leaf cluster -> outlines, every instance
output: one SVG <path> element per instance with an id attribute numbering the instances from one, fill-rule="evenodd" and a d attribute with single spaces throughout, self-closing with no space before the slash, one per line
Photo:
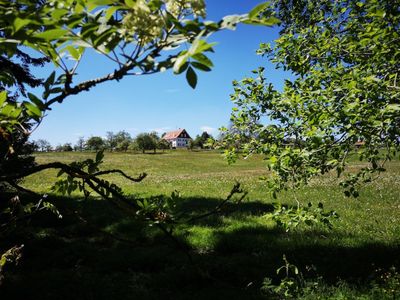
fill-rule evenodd
<path id="1" fill-rule="evenodd" d="M 320 202 L 315 208 L 310 201 L 307 206 L 290 207 L 280 204 L 274 204 L 274 212 L 267 214 L 266 217 L 276 222 L 277 226 L 282 228 L 287 232 L 295 229 L 299 226 L 304 225 L 311 227 L 320 225 L 325 226 L 330 229 L 333 227 L 331 220 L 339 218 L 339 215 L 333 210 L 329 211 L 325 211 L 322 203 Z"/>

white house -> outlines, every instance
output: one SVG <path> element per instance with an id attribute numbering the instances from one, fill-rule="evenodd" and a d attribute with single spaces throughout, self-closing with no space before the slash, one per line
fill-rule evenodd
<path id="1" fill-rule="evenodd" d="M 167 141 L 171 144 L 172 148 L 184 148 L 188 147 L 191 138 L 185 129 L 177 129 L 179 130 L 168 132 L 162 137 L 162 138 Z"/>

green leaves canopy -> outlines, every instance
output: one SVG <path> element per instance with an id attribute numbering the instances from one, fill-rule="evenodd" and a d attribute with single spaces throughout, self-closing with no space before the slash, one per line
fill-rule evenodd
<path id="1" fill-rule="evenodd" d="M 249 140 L 244 147 L 247 153 L 264 153 L 268 159 L 268 166 L 273 172 L 269 184 L 273 193 L 283 188 L 296 187 L 309 181 L 312 177 L 335 169 L 339 176 L 345 168 L 350 154 L 355 153 L 360 160 L 368 162 L 360 171 L 349 176 L 342 184 L 347 195 L 357 196 L 356 184 L 360 181 L 369 181 L 373 172 L 384 170 L 384 162 L 392 158 L 399 149 L 400 133 L 400 88 L 399 84 L 400 56 L 400 13 L 398 1 L 319 1 L 304 0 L 296 2 L 274 1 L 272 10 L 281 21 L 282 30 L 273 48 L 266 44 L 261 45 L 258 53 L 269 57 L 279 67 L 292 73 L 296 79 L 291 81 L 287 80 L 282 91 L 277 91 L 266 79 L 263 67 L 256 71 L 256 78 L 246 78 L 234 84 L 235 92 L 231 97 L 236 106 L 232 114 L 234 132 L 240 133 L 228 135 L 228 140 L 238 139 L 240 135 L 247 135 Z M 356 149 L 356 142 L 362 147 Z"/>

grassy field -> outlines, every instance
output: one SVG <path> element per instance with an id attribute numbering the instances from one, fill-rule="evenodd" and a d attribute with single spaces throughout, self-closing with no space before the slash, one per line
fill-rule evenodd
<path id="1" fill-rule="evenodd" d="M 300 270 L 305 279 L 295 276 L 295 281 L 302 289 L 294 298 L 315 299 L 396 299 L 400 296 L 400 276 L 394 268 L 400 268 L 400 161 L 392 161 L 384 174 L 370 184 L 363 187 L 357 200 L 346 198 L 338 186 L 338 179 L 332 174 L 314 180 L 310 186 L 280 194 L 278 200 L 272 200 L 265 185 L 259 178 L 267 173 L 262 157 L 253 157 L 229 166 L 217 152 L 172 151 L 158 154 L 105 153 L 103 169 L 118 168 L 133 176 L 143 172 L 149 175 L 142 183 L 132 184 L 115 175 L 106 177 L 121 186 L 126 194 L 136 198 L 167 197 L 175 190 L 180 192 L 176 210 L 191 215 L 201 214 L 213 208 L 226 197 L 237 180 L 249 192 L 244 202 L 227 206 L 223 213 L 192 223 L 183 223 L 177 226 L 174 235 L 191 250 L 193 262 L 162 233 L 157 228 L 146 226 L 115 208 L 109 203 L 98 198 L 85 200 L 77 193 L 68 198 L 50 194 L 49 199 L 57 205 L 64 217 L 60 220 L 46 215 L 34 222 L 34 230 L 27 238 L 26 233 L 13 236 L 13 242 L 23 241 L 25 245 L 24 262 L 7 280 L 2 293 L 14 299 L 123 299 L 266 299 L 281 297 L 271 291 L 278 286 L 282 276 L 276 274 L 276 269 L 283 265 L 283 255 Z M 320 226 L 309 227 L 305 225 L 287 233 L 266 216 L 274 210 L 272 203 L 277 201 L 290 206 L 296 205 L 295 196 L 302 204 L 323 202 L 326 209 L 336 211 L 341 218 L 333 221 L 333 230 Z M 47 193 L 55 181 L 56 171 L 47 171 L 28 177 L 22 185 L 37 192 Z M 94 153 L 46 153 L 37 155 L 37 163 L 56 161 L 69 162 L 94 156 Z M 265 283 L 267 277 L 273 281 L 269 290 Z M 360 163 L 352 163 L 351 168 L 360 168 Z"/>

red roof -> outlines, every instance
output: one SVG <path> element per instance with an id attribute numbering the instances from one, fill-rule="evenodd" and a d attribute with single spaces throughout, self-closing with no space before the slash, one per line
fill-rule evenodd
<path id="1" fill-rule="evenodd" d="M 363 141 L 358 141 L 353 145 L 358 146 L 364 146 L 365 144 L 365 142 Z"/>
<path id="2" fill-rule="evenodd" d="M 174 131 L 168 132 L 164 135 L 163 139 L 168 140 L 175 139 L 179 137 L 182 133 L 186 133 L 187 137 L 187 138 L 191 138 L 190 137 L 186 131 L 185 129 L 179 129 Z"/>

